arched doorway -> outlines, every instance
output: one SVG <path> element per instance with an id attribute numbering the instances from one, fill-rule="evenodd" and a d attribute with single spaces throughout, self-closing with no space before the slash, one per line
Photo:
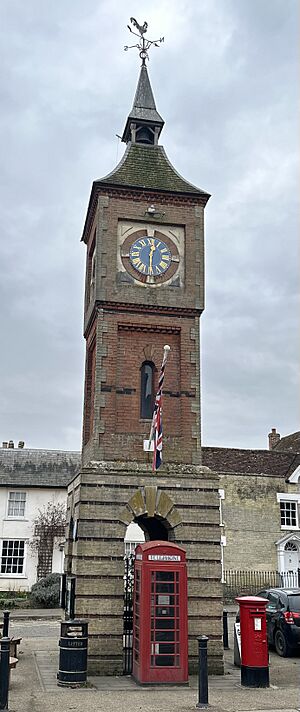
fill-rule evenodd
<path id="1" fill-rule="evenodd" d="M 284 551 L 284 575 L 285 579 L 284 584 L 286 586 L 298 586 L 298 578 L 299 556 L 299 548 L 298 544 L 294 541 L 289 541 L 285 544 Z"/>
<path id="2" fill-rule="evenodd" d="M 278 554 L 278 564 L 281 581 L 283 586 L 288 587 L 299 587 L 300 561 L 300 538 L 298 534 L 293 533 L 287 535 L 277 542 L 276 542 Z"/>
<path id="3" fill-rule="evenodd" d="M 285 563 L 286 563 L 285 567 L 286 571 L 290 571 L 294 570 L 298 568 L 298 547 L 296 543 L 291 541 L 290 541 L 286 543 L 284 551 L 285 551 Z"/>
<path id="4" fill-rule="evenodd" d="M 145 541 L 167 541 L 172 538 L 172 530 L 169 524 L 163 517 L 155 516 L 149 516 L 145 515 L 137 516 L 127 527 L 124 539 L 125 554 L 124 558 L 125 562 L 124 581 L 124 616 L 123 639 L 123 670 L 124 674 L 131 674 L 132 670 L 133 613 L 133 596 L 134 574 L 134 558 L 136 545 Z"/>
<path id="5" fill-rule="evenodd" d="M 170 528 L 165 520 L 155 516 L 151 517 L 145 516 L 140 516 L 135 520 L 136 522 L 144 533 L 146 541 L 152 541 L 157 540 L 168 541 Z"/>

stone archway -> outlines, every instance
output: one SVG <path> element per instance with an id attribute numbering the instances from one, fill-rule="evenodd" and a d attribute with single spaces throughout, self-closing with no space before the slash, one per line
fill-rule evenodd
<path id="1" fill-rule="evenodd" d="M 136 490 L 127 503 L 125 508 L 120 515 L 120 521 L 128 526 L 133 522 L 137 523 L 143 531 L 146 540 L 161 540 L 165 541 L 174 540 L 174 531 L 181 523 L 181 518 L 173 500 L 157 486 L 145 486 Z M 123 642 L 123 674 L 131 674 L 132 666 L 133 620 L 133 589 L 134 585 L 133 576 L 134 551 L 127 556 L 125 554 L 124 595 L 124 619 Z"/>
<path id="2" fill-rule="evenodd" d="M 127 526 L 133 521 L 137 521 L 147 534 L 147 538 L 152 540 L 156 538 L 155 533 L 160 534 L 162 539 L 171 540 L 175 540 L 174 530 L 182 523 L 181 517 L 173 500 L 162 490 L 156 486 L 145 486 L 136 490 L 127 503 L 125 508 L 120 515 L 120 520 Z M 158 540 L 161 537 L 157 536 Z"/>

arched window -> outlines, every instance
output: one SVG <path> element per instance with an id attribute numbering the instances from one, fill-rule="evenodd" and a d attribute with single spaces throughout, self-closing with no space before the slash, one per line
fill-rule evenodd
<path id="1" fill-rule="evenodd" d="M 152 419 L 154 400 L 154 373 L 155 367 L 153 363 L 147 361 L 142 364 L 141 369 L 141 399 L 140 414 L 141 418 L 146 419 Z"/>

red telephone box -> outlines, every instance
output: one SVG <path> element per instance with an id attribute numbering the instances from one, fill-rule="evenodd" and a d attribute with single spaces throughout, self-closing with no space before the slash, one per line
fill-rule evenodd
<path id="1" fill-rule="evenodd" d="M 241 685 L 251 687 L 269 687 L 268 645 L 267 640 L 266 611 L 267 599 L 255 596 L 237 597 L 236 599 L 240 607 L 241 660 Z"/>
<path id="2" fill-rule="evenodd" d="M 187 684 L 188 680 L 187 589 L 187 579 L 186 556 L 183 548 L 175 544 L 164 541 L 152 541 L 136 546 L 134 573 L 133 625 L 133 676 L 140 684 L 163 683 Z"/>

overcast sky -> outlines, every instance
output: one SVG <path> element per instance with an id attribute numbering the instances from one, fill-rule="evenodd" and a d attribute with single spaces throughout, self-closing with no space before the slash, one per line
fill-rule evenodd
<path id="1" fill-rule="evenodd" d="M 1 334 L 0 364 L 1 386 L 0 441 L 24 439 L 28 448 L 81 449 L 84 348 L 82 333 L 85 249 L 80 240 L 92 181 L 111 172 L 125 149 L 115 136 L 121 133 L 132 104 L 140 66 L 136 49 L 124 53 L 123 46 L 134 42 L 126 27 L 130 16 L 149 23 L 149 38 L 166 37 L 163 46 L 152 49 L 148 67 L 157 107 L 166 122 L 161 138 L 171 162 L 185 178 L 213 195 L 206 208 L 206 309 L 201 319 L 202 385 L 202 444 L 232 447 L 267 448 L 267 433 L 275 426 L 282 436 L 299 429 L 298 414 L 299 263 L 298 246 L 299 225 L 298 62 L 299 35 L 298 0 L 150 0 L 59 0 L 2 0 L 0 6 L 1 44 L 0 72 L 1 212 L 0 264 Z"/>

